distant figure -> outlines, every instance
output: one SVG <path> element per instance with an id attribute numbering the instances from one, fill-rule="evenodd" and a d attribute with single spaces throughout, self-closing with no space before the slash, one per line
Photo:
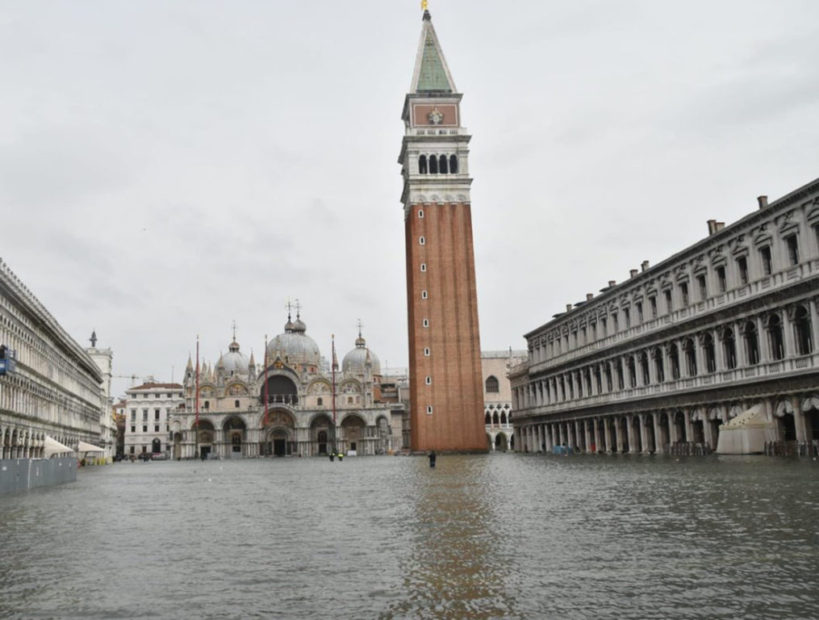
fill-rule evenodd
<path id="1" fill-rule="evenodd" d="M 429 464 L 430 468 L 435 468 L 437 456 L 434 450 L 428 454 Z"/>
<path id="2" fill-rule="evenodd" d="M 342 461 L 343 459 L 344 454 L 341 452 L 339 452 L 337 456 L 338 456 L 339 461 Z"/>
<path id="3" fill-rule="evenodd" d="M 331 451 L 329 454 L 329 459 L 332 463 L 334 461 L 335 457 L 334 453 Z"/>

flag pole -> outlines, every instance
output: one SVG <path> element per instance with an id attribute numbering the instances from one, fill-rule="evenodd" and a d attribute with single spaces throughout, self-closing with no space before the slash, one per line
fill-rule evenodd
<path id="1" fill-rule="evenodd" d="M 268 385 L 268 337 L 266 333 L 265 336 L 264 370 L 264 417 L 262 427 L 263 433 L 268 422 L 269 410 Z"/>
<path id="2" fill-rule="evenodd" d="M 337 360 L 334 342 L 334 334 L 331 334 L 332 362 L 331 366 L 332 370 L 332 406 L 333 428 L 333 453 L 337 454 L 337 443 L 336 439 L 337 435 L 337 422 L 336 399 L 336 380 Z"/>
<path id="3" fill-rule="evenodd" d="M 195 389 L 195 423 L 194 427 L 195 439 L 195 451 L 194 458 L 199 458 L 199 391 L 200 369 L 199 335 L 197 333 L 196 342 L 196 366 Z"/>

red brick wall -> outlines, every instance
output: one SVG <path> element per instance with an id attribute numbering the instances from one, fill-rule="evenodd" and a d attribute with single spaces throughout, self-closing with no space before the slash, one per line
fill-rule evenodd
<path id="1" fill-rule="evenodd" d="M 413 205 L 406 221 L 406 231 L 410 375 L 411 441 L 413 450 L 460 451 L 485 451 L 487 447 L 483 416 L 483 393 L 471 218 L 471 209 L 467 203 Z M 426 414 L 426 407 L 431 404 L 434 409 L 432 415 Z M 432 349 L 429 357 L 424 355 L 424 347 Z M 428 299 L 422 299 L 422 290 L 428 290 Z M 424 379 L 429 375 L 433 383 L 427 386 Z M 429 327 L 423 327 L 423 318 L 429 319 Z M 424 218 L 417 217 L 419 209 L 424 210 Z M 422 262 L 428 266 L 424 273 L 420 269 Z M 422 235 L 427 242 L 422 246 L 419 241 Z"/>

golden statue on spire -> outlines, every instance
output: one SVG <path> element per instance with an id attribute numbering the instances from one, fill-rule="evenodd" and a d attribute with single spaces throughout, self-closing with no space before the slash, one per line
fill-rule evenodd
<path id="1" fill-rule="evenodd" d="M 427 11 L 428 9 L 428 0 L 422 0 L 421 2 L 421 6 L 423 11 Z"/>

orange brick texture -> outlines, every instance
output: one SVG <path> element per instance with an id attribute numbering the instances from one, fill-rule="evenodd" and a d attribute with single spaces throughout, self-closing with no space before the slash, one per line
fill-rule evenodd
<path id="1" fill-rule="evenodd" d="M 407 268 L 410 375 L 411 445 L 412 451 L 469 452 L 485 452 L 487 448 L 483 415 L 483 397 L 478 316 L 470 204 L 413 204 L 405 223 Z M 428 319 L 428 327 L 424 327 L 424 319 Z M 431 404 L 432 414 L 426 411 Z"/>

